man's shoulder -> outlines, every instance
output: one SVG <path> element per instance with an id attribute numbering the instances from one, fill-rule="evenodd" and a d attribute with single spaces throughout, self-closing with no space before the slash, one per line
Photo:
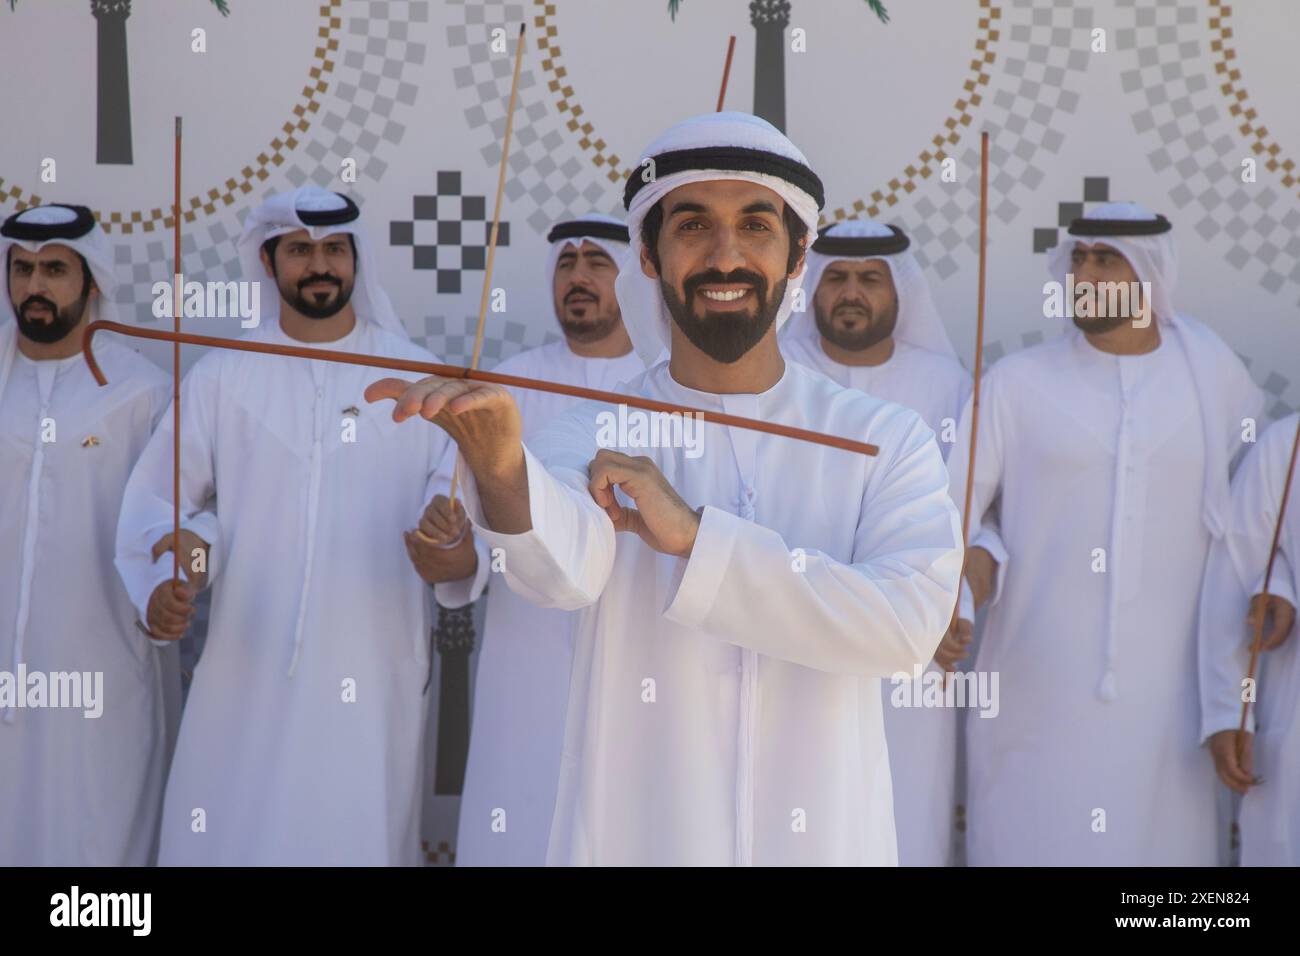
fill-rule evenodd
<path id="1" fill-rule="evenodd" d="M 540 367 L 545 368 L 568 351 L 562 339 L 519 351 L 493 366 L 492 371 L 504 374 L 524 375 Z"/>
<path id="2" fill-rule="evenodd" d="M 829 377 L 796 361 L 786 363 L 801 410 L 807 417 L 808 427 L 831 434 L 843 435 L 854 434 L 905 433 L 916 427 L 928 428 L 919 412 L 900 404 L 855 388 L 841 385 Z"/>
<path id="3" fill-rule="evenodd" d="M 119 342 L 108 341 L 102 345 L 96 344 L 96 357 L 109 380 L 110 385 L 121 386 L 130 390 L 147 391 L 153 389 L 166 389 L 170 381 L 170 375 L 153 362 L 131 348 Z"/>

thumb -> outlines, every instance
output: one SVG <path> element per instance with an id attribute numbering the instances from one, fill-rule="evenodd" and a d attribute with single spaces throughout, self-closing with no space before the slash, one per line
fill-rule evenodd
<path id="1" fill-rule="evenodd" d="M 371 384 L 365 389 L 363 396 L 367 402 L 373 403 L 387 399 L 396 400 L 402 396 L 412 383 L 401 379 L 391 377 L 382 379 Z"/>
<path id="2" fill-rule="evenodd" d="M 172 535 L 169 533 L 160 538 L 152 547 L 152 559 L 156 561 L 162 554 L 172 550 Z"/>

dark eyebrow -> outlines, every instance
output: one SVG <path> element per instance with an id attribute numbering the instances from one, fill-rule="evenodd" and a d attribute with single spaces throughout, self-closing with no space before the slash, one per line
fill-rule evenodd
<path id="1" fill-rule="evenodd" d="M 685 212 L 696 213 L 700 213 L 707 212 L 706 207 L 698 203 L 686 201 L 678 201 L 672 208 L 669 213 L 670 216 Z"/>
<path id="2" fill-rule="evenodd" d="M 611 256 L 603 250 L 599 249 L 595 249 L 582 252 L 584 256 L 590 259 L 604 259 L 613 262 L 613 260 Z"/>
<path id="3" fill-rule="evenodd" d="M 780 212 L 776 208 L 770 201 L 762 200 L 750 204 L 742 209 L 742 214 L 752 214 L 764 212 L 779 216 Z"/>

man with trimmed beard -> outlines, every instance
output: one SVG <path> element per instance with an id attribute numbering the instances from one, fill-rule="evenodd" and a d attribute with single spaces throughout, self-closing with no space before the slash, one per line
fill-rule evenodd
<path id="1" fill-rule="evenodd" d="M 962 408 L 971 390 L 971 377 L 958 360 L 932 298 L 924 273 L 910 250 L 910 238 L 901 228 L 870 220 L 851 220 L 831 225 L 818 236 L 809 253 L 807 283 L 812 309 L 796 312 L 781 334 L 781 349 L 787 357 L 822 372 L 837 383 L 915 409 L 940 438 L 940 449 L 946 456 Z M 911 701 L 911 683 L 894 680 L 882 687 L 901 866 L 941 866 L 950 863 L 955 801 L 958 714 L 954 707 L 901 707 L 894 702 L 901 691 Z M 964 644 L 953 637 L 942 645 L 928 670 L 952 670 Z M 988 554 L 982 549 L 971 548 L 970 556 Z"/>
<path id="2" fill-rule="evenodd" d="M 894 864 L 897 859 L 878 679 L 931 659 L 956 601 L 961 558 L 959 518 L 948 496 L 945 467 L 931 431 L 916 413 L 849 389 L 782 357 L 775 338 L 802 278 L 807 234 L 816 227 L 823 188 L 800 151 L 770 124 L 752 115 L 722 112 L 679 122 L 652 143 L 624 189 L 632 248 L 615 286 L 632 343 L 650 367 L 624 389 L 638 396 L 865 439 L 881 449 L 870 457 L 735 427 L 705 424 L 700 446 L 634 448 L 631 455 L 598 446 L 600 403 L 581 403 L 524 443 L 517 407 L 506 389 L 467 381 L 375 382 L 367 399 L 395 399 L 394 418 L 422 415 L 450 431 L 459 445 L 465 505 L 477 535 L 501 552 L 507 584 L 537 604 L 580 610 L 557 801 L 548 852 L 551 864 Z"/>
<path id="3" fill-rule="evenodd" d="M 85 328 L 93 318 L 116 320 L 112 245 L 87 207 L 52 204 L 17 212 L 0 226 L 0 257 L 8 279 L 0 304 L 0 509 L 0 673 L 0 740 L 0 866 L 143 866 L 154 860 L 168 745 L 167 699 L 179 702 L 179 676 L 175 648 L 155 649 L 136 627 L 130 599 L 112 569 L 114 531 L 124 485 L 170 395 L 166 375 L 120 342 L 102 341 L 96 355 L 111 384 L 100 389 L 80 354 Z M 53 681 L 54 674 L 73 676 L 82 689 L 79 707 L 27 707 L 31 678 Z"/>
<path id="4" fill-rule="evenodd" d="M 543 865 L 545 860 L 558 780 L 574 640 L 576 612 L 536 607 L 509 589 L 499 577 L 490 588 L 481 648 L 475 676 L 474 713 L 456 849 L 457 865 Z M 620 261 L 628 249 L 628 227 L 612 217 L 593 214 L 556 224 L 547 236 L 551 244 L 545 271 L 563 340 L 513 355 L 493 371 L 609 391 L 645 371 L 623 324 L 614 288 Z M 550 419 L 579 401 L 571 397 L 536 391 L 509 389 L 521 414 L 524 440 L 530 440 Z M 456 608 L 478 598 L 487 584 L 493 560 L 485 543 L 477 540 L 475 574 L 463 580 L 436 585 L 440 605 Z M 434 540 L 448 544 L 466 531 L 463 509 L 452 515 L 447 498 L 437 498 Z M 431 569 L 425 579 L 435 579 L 439 572 Z"/>
<path id="5" fill-rule="evenodd" d="M 361 393 L 373 374 L 358 366 L 216 349 L 198 359 L 182 385 L 181 561 L 188 580 L 173 589 L 171 571 L 172 430 L 167 416 L 142 456 L 125 491 L 116 561 L 141 618 L 158 639 L 176 639 L 185 632 L 197 589 L 213 582 L 209 634 L 189 692 L 164 804 L 160 864 L 415 865 L 419 860 L 419 790 L 427 701 L 423 692 L 429 667 L 427 589 L 413 569 L 402 539 L 435 493 L 450 481 L 437 470 L 449 443 L 441 432 L 399 433 L 387 416 L 368 410 Z M 262 275 L 277 285 L 270 314 L 250 337 L 254 340 L 437 362 L 411 342 L 377 281 L 374 259 L 352 200 L 309 185 L 273 196 L 250 212 L 238 245 L 246 281 Z"/>
<path id="6" fill-rule="evenodd" d="M 1079 296 L 1072 329 L 1052 340 L 1005 357 L 988 372 L 982 394 L 971 518 L 977 527 L 991 500 L 1001 492 L 1000 533 L 1006 552 L 975 667 L 1001 675 L 998 718 L 967 720 L 968 859 L 972 865 L 1213 865 L 1216 861 L 1214 762 L 1200 744 L 1196 664 L 1198 600 L 1208 551 L 1226 527 L 1230 466 L 1264 407 L 1263 396 L 1233 352 L 1211 330 L 1175 310 L 1172 299 L 1176 262 L 1169 221 L 1133 203 L 1108 203 L 1075 220 L 1049 260 L 1057 291 L 1074 286 Z M 949 463 L 954 496 L 966 489 L 971 407 L 968 402 Z M 1124 283 L 1128 301 L 1105 294 L 1104 283 Z"/>

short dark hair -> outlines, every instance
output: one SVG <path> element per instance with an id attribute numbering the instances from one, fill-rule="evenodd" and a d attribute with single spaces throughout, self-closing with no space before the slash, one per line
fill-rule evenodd
<path id="1" fill-rule="evenodd" d="M 283 235 L 269 238 L 262 244 L 261 251 L 266 253 L 270 262 L 273 275 L 276 271 L 275 260 L 275 254 Z M 349 240 L 353 256 L 354 264 L 354 270 L 358 260 L 358 254 L 355 239 L 351 232 L 345 233 Z"/>
<path id="2" fill-rule="evenodd" d="M 86 296 L 93 281 L 93 274 L 86 258 L 76 250 L 69 247 L 79 261 L 83 272 L 83 286 L 82 295 Z M 12 254 L 14 246 L 10 245 L 6 252 L 5 272 L 7 285 L 7 278 L 12 266 Z"/>
<path id="3" fill-rule="evenodd" d="M 789 247 L 786 270 L 787 275 L 793 271 L 804 251 L 803 242 L 808 233 L 808 227 L 788 203 L 783 203 L 782 217 L 789 235 Z M 657 242 L 663 225 L 664 213 L 661 199 L 647 212 L 641 223 L 640 232 L 641 241 L 657 271 L 660 267 L 660 261 L 657 249 Z"/>

